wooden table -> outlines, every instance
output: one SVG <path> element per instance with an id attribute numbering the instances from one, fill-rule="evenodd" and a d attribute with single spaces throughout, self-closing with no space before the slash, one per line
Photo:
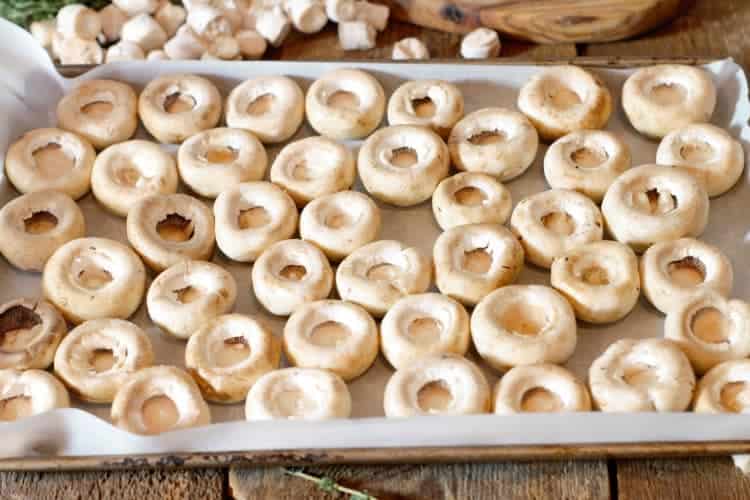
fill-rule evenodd
<path id="1" fill-rule="evenodd" d="M 715 458 L 570 461 L 468 465 L 402 466 L 348 466 L 311 468 L 311 473 L 329 476 L 350 487 L 364 489 L 382 499 L 498 499 L 525 498 L 578 500 L 616 498 L 624 500 L 701 499 L 750 499 L 750 479 L 743 476 L 727 457 Z M 312 483 L 283 475 L 279 469 L 234 468 L 227 470 L 199 470 L 65 473 L 0 473 L 0 499 L 123 498 L 137 500 L 176 498 L 207 500 L 226 498 L 284 500 L 346 498 L 319 491 Z M 637 40 L 598 45 L 572 45 L 540 46 L 505 40 L 502 57 L 541 60 L 566 59 L 581 56 L 642 56 L 655 57 L 696 56 L 712 58 L 732 56 L 750 72 L 750 0 L 697 0 L 686 3 L 683 15 L 672 24 Z M 434 32 L 405 24 L 391 23 L 387 32 L 380 35 L 377 49 L 361 53 L 344 53 L 338 49 L 334 27 L 310 38 L 295 37 L 282 47 L 271 52 L 270 57 L 289 59 L 353 58 L 388 58 L 393 42 L 407 36 L 417 36 L 426 42 L 435 58 L 455 58 L 461 37 Z"/>

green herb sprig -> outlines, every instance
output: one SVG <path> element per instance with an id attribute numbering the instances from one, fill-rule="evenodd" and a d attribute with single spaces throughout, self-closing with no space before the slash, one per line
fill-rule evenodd
<path id="1" fill-rule="evenodd" d="M 33 22 L 54 18 L 59 10 L 64 6 L 75 3 L 82 3 L 92 8 L 97 10 L 111 3 L 105 0 L 0 0 L 0 17 L 3 17 L 20 26 L 26 28 Z"/>
<path id="2" fill-rule="evenodd" d="M 378 500 L 377 498 L 364 492 L 343 486 L 339 484 L 329 477 L 320 477 L 306 473 L 302 468 L 283 468 L 284 474 L 306 480 L 315 483 L 319 489 L 331 493 L 339 493 L 349 495 L 349 500 Z"/>

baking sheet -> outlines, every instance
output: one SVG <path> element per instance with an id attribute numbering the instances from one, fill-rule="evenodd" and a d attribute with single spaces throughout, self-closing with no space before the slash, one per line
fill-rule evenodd
<path id="1" fill-rule="evenodd" d="M 387 420 L 383 418 L 382 393 L 392 369 L 381 356 L 365 375 L 349 384 L 353 399 L 352 419 L 326 422 L 275 421 L 271 422 L 244 422 L 244 405 L 211 405 L 214 425 L 174 432 L 155 437 L 133 436 L 108 424 L 109 405 L 76 404 L 76 408 L 61 410 L 15 422 L 0 424 L 0 457 L 55 455 L 101 455 L 286 449 L 511 445 L 683 441 L 750 440 L 750 419 L 737 415 L 653 414 L 588 414 L 440 417 Z M 121 63 L 99 67 L 73 81 L 59 77 L 46 55 L 25 32 L 0 20 L 0 59 L 6 63 L 0 71 L 0 105 L 5 119 L 0 124 L 0 152 L 27 129 L 55 125 L 54 107 L 61 96 L 81 80 L 107 78 L 128 82 L 139 90 L 156 75 L 182 72 L 205 75 L 218 85 L 224 96 L 239 82 L 255 76 L 284 74 L 295 79 L 305 90 L 317 76 L 341 66 L 356 66 L 375 75 L 389 96 L 399 84 L 409 79 L 436 78 L 453 81 L 465 95 L 467 113 L 483 107 L 498 106 L 514 108 L 519 87 L 539 69 L 529 66 L 503 66 L 481 65 L 282 62 L 153 62 Z M 720 246 L 732 260 L 735 272 L 735 297 L 750 299 L 750 270 L 745 256 L 750 239 L 745 215 L 750 203 L 750 184 L 746 174 L 735 189 L 711 203 L 710 223 L 703 239 Z M 620 338 L 662 336 L 663 316 L 642 299 L 631 315 L 617 324 L 604 327 L 579 325 L 578 349 L 566 366 L 584 380 L 590 363 L 607 345 Z M 744 73 L 733 61 L 727 60 L 707 65 L 719 89 L 719 101 L 712 121 L 741 139 L 747 153 L 750 140 L 748 90 Z M 382 205 L 383 227 L 379 238 L 401 240 L 431 255 L 432 245 L 439 232 L 429 202 L 405 210 Z M 634 165 L 653 162 L 657 144 L 640 137 L 630 128 L 619 105 L 621 85 L 631 70 L 594 70 L 607 82 L 617 106 L 607 129 L 623 135 L 632 150 Z M 230 262 L 218 252 L 213 260 L 233 272 L 240 290 L 234 312 L 260 315 L 270 321 L 276 335 L 281 335 L 283 320 L 266 314 L 252 296 L 249 265 Z M 126 241 L 124 220 L 105 213 L 90 194 L 80 202 L 86 217 L 88 234 Z M 0 301 L 40 294 L 40 275 L 17 271 L 0 259 Z M 183 366 L 184 342 L 167 337 L 149 323 L 144 305 L 132 319 L 150 333 L 159 363 Z M 528 195 L 548 188 L 542 175 L 542 160 L 547 147 L 541 146 L 533 166 L 524 176 L 507 184 L 515 202 Z M 518 282 L 549 284 L 549 272 L 527 266 Z M 0 204 L 18 196 L 4 177 L 0 177 Z M 293 140 L 314 134 L 305 124 Z M 481 364 L 491 384 L 499 377 Z M 280 148 L 268 148 L 270 160 Z M 142 129 L 137 135 L 148 138 Z"/>

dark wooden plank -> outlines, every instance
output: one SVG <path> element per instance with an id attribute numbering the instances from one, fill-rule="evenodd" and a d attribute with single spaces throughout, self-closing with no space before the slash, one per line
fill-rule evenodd
<path id="1" fill-rule="evenodd" d="M 390 59 L 393 44 L 405 37 L 418 37 L 427 45 L 433 58 L 458 58 L 461 35 L 421 28 L 412 24 L 395 21 L 391 21 L 386 30 L 378 35 L 376 48 L 364 51 L 344 51 L 339 47 L 336 25 L 331 23 L 320 33 L 310 36 L 293 32 L 281 47 L 269 50 L 265 57 L 267 59 L 301 60 L 338 59 Z M 576 49 L 574 44 L 539 45 L 513 40 L 503 40 L 502 58 L 511 57 L 522 57 L 530 59 L 550 59 L 575 57 Z"/>
<path id="2" fill-rule="evenodd" d="M 159 470 L 143 471 L 45 473 L 21 472 L 0 472 L 0 499 L 34 499 L 55 500 L 59 499 L 104 500 L 116 499 L 131 500 L 153 500 L 170 499 L 201 500 L 221 500 L 224 495 L 224 482 L 226 471 L 218 469 L 204 470 L 163 471 Z"/>
<path id="3" fill-rule="evenodd" d="M 672 18 L 679 8 L 680 0 L 538 0 L 533 2 L 512 0 L 464 0 L 460 2 L 449 0 L 387 0 L 383 2 L 391 5 L 394 17 L 428 27 L 451 31 L 465 32 L 480 26 L 492 28 L 517 38 L 547 43 L 617 40 L 638 35 Z"/>
<path id="4" fill-rule="evenodd" d="M 588 500 L 609 498 L 609 483 L 606 461 L 573 461 L 483 464 L 379 466 L 356 467 L 344 466 L 319 467 L 306 469 L 309 474 L 329 477 L 345 486 L 369 493 L 380 499 L 407 499 L 414 500 L 465 499 L 480 500 L 538 498 Z M 266 500 L 330 499 L 336 497 L 317 488 L 314 483 L 285 475 L 280 469 L 232 468 L 229 472 L 229 496 L 238 500 Z"/>
<path id="5" fill-rule="evenodd" d="M 675 57 L 679 56 L 719 58 L 729 56 L 734 57 L 745 69 L 750 69 L 750 2 L 746 0 L 693 0 L 687 4 L 682 13 L 674 22 L 647 35 L 640 39 L 606 44 L 591 44 L 582 48 L 583 55 L 598 56 L 623 55 L 634 56 Z"/>
<path id="6" fill-rule="evenodd" d="M 728 456 L 719 458 L 700 458 L 665 460 L 617 460 L 617 481 L 618 499 L 623 500 L 661 500 L 673 498 L 683 500 L 744 500 L 750 498 L 750 479 L 738 470 Z"/>

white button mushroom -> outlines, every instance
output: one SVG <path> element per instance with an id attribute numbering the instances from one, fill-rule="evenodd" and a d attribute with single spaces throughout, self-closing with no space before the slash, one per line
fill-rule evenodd
<path id="1" fill-rule="evenodd" d="M 132 17 L 141 14 L 153 14 L 163 2 L 160 0 L 113 0 L 112 3 L 121 10 L 129 17 Z"/>
<path id="2" fill-rule="evenodd" d="M 179 60 L 183 60 L 200 59 L 206 50 L 205 42 L 187 25 L 183 25 L 172 39 L 168 40 L 164 46 L 163 50 L 170 59 Z"/>
<path id="3" fill-rule="evenodd" d="M 265 9 L 259 12 L 256 17 L 255 29 L 260 34 L 272 45 L 276 47 L 281 45 L 288 35 L 291 29 L 291 24 L 286 15 L 280 7 L 276 7 L 271 9 Z"/>
<path id="4" fill-rule="evenodd" d="M 39 43 L 42 47 L 48 51 L 51 51 L 53 38 L 56 30 L 56 23 L 54 19 L 49 20 L 34 22 L 30 25 L 30 31 L 32 35 Z"/>
<path id="5" fill-rule="evenodd" d="M 287 0 L 285 3 L 285 9 L 293 25 L 298 31 L 309 34 L 319 32 L 328 23 L 328 17 L 322 4 L 317 0 Z"/>
<path id="6" fill-rule="evenodd" d="M 338 28 L 338 37 L 340 45 L 343 50 L 367 50 L 375 47 L 377 31 L 372 25 L 364 21 L 348 21 L 339 23 Z"/>
<path id="7" fill-rule="evenodd" d="M 138 44 L 144 51 L 156 50 L 162 48 L 167 40 L 167 36 L 164 30 L 158 22 L 152 17 L 147 14 L 141 14 L 130 19 L 123 25 L 120 39 Z"/>
<path id="8" fill-rule="evenodd" d="M 382 31 L 386 28 L 390 11 L 389 7 L 381 4 L 377 4 L 366 1 L 357 1 L 354 5 L 356 20 L 363 21 L 371 25 L 379 31 Z"/>
<path id="9" fill-rule="evenodd" d="M 146 55 L 146 59 L 149 60 L 167 60 L 171 59 L 169 57 L 164 50 L 152 50 Z"/>
<path id="10" fill-rule="evenodd" d="M 231 36 L 220 36 L 213 39 L 206 52 L 204 53 L 203 58 L 212 57 L 222 60 L 231 60 L 241 58 L 240 46 L 236 39 Z"/>
<path id="11" fill-rule="evenodd" d="M 224 35 L 232 35 L 233 31 L 233 25 L 225 15 L 222 10 L 208 5 L 197 5 L 189 10 L 187 17 L 187 25 L 197 34 L 207 39 L 211 39 L 217 36 Z"/>
<path id="12" fill-rule="evenodd" d="M 123 11 L 113 4 L 110 4 L 99 11 L 99 17 L 101 24 L 101 30 L 104 37 L 107 42 L 113 42 L 119 40 L 120 38 L 122 27 L 128 19 L 128 17 Z"/>
<path id="13" fill-rule="evenodd" d="M 59 33 L 55 33 L 52 44 L 52 50 L 53 54 L 63 65 L 68 64 L 102 64 L 104 57 L 104 51 L 95 40 L 86 40 L 75 37 L 65 37 Z"/>
<path id="14" fill-rule="evenodd" d="M 325 7 L 327 16 L 331 21 L 336 22 L 349 21 L 355 19 L 356 15 L 356 2 L 353 0 L 325 0 Z"/>
<path id="15" fill-rule="evenodd" d="M 95 40 L 102 30 L 100 19 L 96 12 L 81 4 L 74 4 L 66 6 L 59 10 L 57 17 L 57 31 L 65 37 L 76 37 L 85 40 Z"/>
<path id="16" fill-rule="evenodd" d="M 237 33 L 235 37 L 239 45 L 242 56 L 247 59 L 261 59 L 267 48 L 267 42 L 260 34 L 253 30 L 244 30 Z"/>
<path id="17" fill-rule="evenodd" d="M 415 37 L 411 37 L 409 38 L 405 38 L 394 44 L 392 54 L 392 59 L 397 60 L 425 60 L 430 58 L 428 49 L 422 41 Z"/>
<path id="18" fill-rule="evenodd" d="M 501 49 L 501 43 L 497 33 L 493 30 L 486 28 L 478 28 L 465 36 L 462 41 L 460 50 L 462 58 L 471 59 L 483 59 L 497 57 Z"/>
<path id="19" fill-rule="evenodd" d="M 111 46 L 107 49 L 105 62 L 109 63 L 111 62 L 122 61 L 142 60 L 145 58 L 145 54 L 142 48 L 135 43 L 123 40 Z"/>
<path id="20" fill-rule="evenodd" d="M 187 13 L 184 7 L 168 2 L 166 2 L 158 9 L 154 15 L 155 20 L 159 23 L 169 37 L 173 37 L 178 28 L 185 23 L 187 17 Z"/>

